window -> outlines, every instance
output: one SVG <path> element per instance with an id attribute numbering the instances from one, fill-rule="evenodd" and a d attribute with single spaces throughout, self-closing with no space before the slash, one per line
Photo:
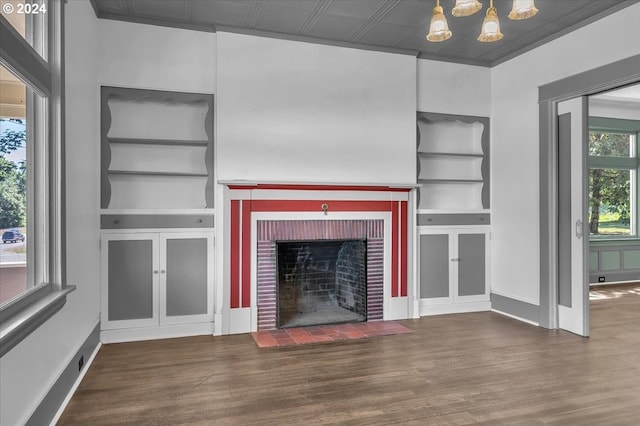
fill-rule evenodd
<path id="1" fill-rule="evenodd" d="M 42 59 L 47 60 L 47 54 L 48 39 L 47 28 L 47 12 L 48 4 L 47 0 L 0 0 L 1 6 L 0 13 L 6 21 L 17 33 L 21 37 L 39 54 Z"/>
<path id="2" fill-rule="evenodd" d="M 67 295 L 74 288 L 64 284 L 64 234 L 62 188 L 63 184 L 62 93 L 62 1 L 30 0 L 0 0 L 2 11 L 0 18 L 0 37 L 2 44 L 0 51 L 0 170 L 2 177 L 0 184 L 0 227 L 3 239 L 0 263 L 0 357 L 8 351 L 64 305 Z"/>
<path id="3" fill-rule="evenodd" d="M 0 65 L 0 232 L 2 236 L 2 246 L 0 246 L 0 274 L 2 278 L 0 282 L 0 305 L 27 290 L 27 246 L 26 235 L 31 234 L 27 230 L 27 207 L 28 175 L 27 168 L 30 163 L 27 159 L 26 90 L 26 85 L 4 67 Z"/>
<path id="4" fill-rule="evenodd" d="M 624 120 L 597 118 L 591 118 L 589 136 L 589 226 L 592 239 L 621 238 L 638 237 L 638 180 L 639 176 L 638 135 L 640 124 L 632 120 Z"/>

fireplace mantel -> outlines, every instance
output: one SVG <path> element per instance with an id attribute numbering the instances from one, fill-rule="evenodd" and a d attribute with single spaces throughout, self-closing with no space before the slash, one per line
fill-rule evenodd
<path id="1" fill-rule="evenodd" d="M 220 334 L 231 334 L 258 331 L 258 223 L 265 221 L 274 222 L 302 221 L 319 224 L 328 221 L 382 221 L 384 230 L 383 246 L 384 250 L 384 277 L 383 281 L 384 295 L 382 320 L 413 318 L 418 313 L 414 307 L 417 291 L 412 272 L 413 237 L 408 231 L 413 223 L 409 212 L 413 210 L 412 190 L 416 185 L 386 184 L 256 182 L 234 180 L 218 182 L 226 186 L 223 192 L 224 221 L 222 254 L 218 259 L 222 265 L 222 289 L 219 293 L 217 305 L 220 309 Z"/>
<path id="2" fill-rule="evenodd" d="M 285 190 L 289 189 L 294 190 L 311 190 L 316 191 L 320 190 L 343 191 L 347 190 L 352 191 L 408 191 L 414 188 L 420 187 L 420 185 L 413 183 L 402 184 L 392 183 L 368 183 L 346 182 L 294 182 L 272 181 L 225 180 L 219 180 L 218 183 L 232 189 L 248 189 Z"/>

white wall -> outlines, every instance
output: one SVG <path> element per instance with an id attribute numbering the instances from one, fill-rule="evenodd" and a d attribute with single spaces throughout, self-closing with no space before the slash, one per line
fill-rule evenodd
<path id="1" fill-rule="evenodd" d="M 218 32 L 217 152 L 218 156 L 218 179 L 235 180 L 328 183 L 366 183 L 399 184 L 416 183 L 415 164 L 416 59 L 410 56 Z"/>
<path id="2" fill-rule="evenodd" d="M 186 30 L 101 19 L 98 23 L 98 70 L 97 79 L 99 84 L 126 87 L 202 93 L 215 93 L 216 74 L 216 34 Z"/>
<path id="3" fill-rule="evenodd" d="M 595 117 L 603 117 L 624 119 L 631 120 L 640 120 L 640 103 L 623 102 L 619 102 L 608 100 L 598 100 L 590 97 L 589 102 L 589 115 Z"/>
<path id="4" fill-rule="evenodd" d="M 640 4 L 636 4 L 495 67 L 491 70 L 492 104 L 492 225 L 493 230 L 492 251 L 492 292 L 535 304 L 539 304 L 539 271 L 540 263 L 539 248 L 539 139 L 538 86 L 626 58 L 640 53 L 640 27 L 637 23 L 640 16 Z"/>
<path id="5" fill-rule="evenodd" d="M 488 117 L 491 113 L 491 68 L 420 59 L 417 65 L 417 111 L 427 112 L 444 113 L 459 115 L 467 115 Z"/>
<path id="6" fill-rule="evenodd" d="M 67 133 L 66 142 L 67 164 L 74 165 L 67 168 L 67 265 L 68 283 L 78 288 L 68 296 L 67 302 L 63 309 L 0 359 L 0 425 L 22 425 L 30 416 L 99 321 L 98 298 L 98 218 L 96 212 L 96 195 L 97 179 L 94 172 L 98 159 L 93 145 L 98 143 L 97 105 L 95 95 L 96 55 L 95 49 L 97 20 L 89 2 L 67 2 L 66 7 L 66 68 L 67 102 L 66 107 Z"/>
<path id="7" fill-rule="evenodd" d="M 97 19 L 89 2 L 74 1 L 66 3 L 66 131 L 67 171 L 68 281 L 78 289 L 71 293 L 64 308 L 26 339 L 0 359 L 0 425 L 22 425 L 29 417 L 82 344 L 99 321 L 99 167 L 99 88 L 100 84 L 153 89 L 208 93 L 215 93 L 215 61 L 216 57 L 215 34 Z"/>

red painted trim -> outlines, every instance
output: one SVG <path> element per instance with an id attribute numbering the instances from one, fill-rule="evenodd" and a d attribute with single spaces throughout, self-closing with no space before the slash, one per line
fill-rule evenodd
<path id="1" fill-rule="evenodd" d="M 251 267 L 250 263 L 251 247 L 251 208 L 252 200 L 243 200 L 242 205 L 242 308 L 250 307 L 251 292 L 250 287 L 250 275 Z"/>
<path id="2" fill-rule="evenodd" d="M 231 283 L 230 294 L 230 308 L 250 307 L 251 301 L 251 273 L 250 269 L 251 243 L 251 212 L 322 212 L 322 204 L 327 204 L 329 213 L 334 212 L 353 212 L 374 211 L 391 212 L 391 297 L 407 296 L 408 258 L 408 203 L 403 201 L 330 200 L 231 200 L 231 210 L 230 261 L 231 265 L 230 278 Z M 302 185 L 291 185 L 291 189 L 309 189 Z M 328 187 L 313 186 L 313 188 L 326 190 Z M 239 186 L 230 186 L 231 189 L 246 189 Z M 279 189 L 283 189 L 281 185 L 276 185 Z M 247 187 L 248 190 L 256 187 Z M 342 189 L 347 187 L 334 187 Z"/>
<path id="3" fill-rule="evenodd" d="M 355 201 L 333 200 L 252 200 L 252 211 L 257 212 L 287 212 L 291 211 L 300 212 L 322 212 L 322 204 L 328 204 L 328 213 L 335 212 L 372 211 L 390 211 L 393 202 L 387 201 Z"/>
<path id="4" fill-rule="evenodd" d="M 392 209 L 392 223 L 391 227 L 392 232 L 391 249 L 392 262 L 391 269 L 391 297 L 398 297 L 399 293 L 398 276 L 398 253 L 399 243 L 398 239 L 399 217 L 399 202 L 394 202 Z"/>
<path id="5" fill-rule="evenodd" d="M 408 247 L 408 203 L 405 201 L 401 201 L 400 204 L 400 273 L 400 294 L 403 298 L 407 296 L 407 281 L 408 265 L 407 261 Z"/>
<path id="6" fill-rule="evenodd" d="M 395 192 L 409 192 L 412 188 L 395 188 L 391 186 L 385 186 L 343 185 L 327 185 L 295 184 L 247 184 L 243 185 L 239 184 L 231 184 L 227 187 L 231 190 L 252 190 L 256 189 L 273 190 L 300 190 L 323 191 L 372 191 Z"/>
<path id="7" fill-rule="evenodd" d="M 239 263 L 240 259 L 240 220 L 239 216 L 240 212 L 240 200 L 231 200 L 230 223 L 230 256 L 231 260 L 230 271 L 230 308 L 239 308 L 240 306 L 239 300 L 240 296 L 240 292 L 239 277 L 240 267 Z"/>

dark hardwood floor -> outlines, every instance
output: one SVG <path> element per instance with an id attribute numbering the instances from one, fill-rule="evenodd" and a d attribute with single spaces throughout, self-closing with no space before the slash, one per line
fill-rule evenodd
<path id="1" fill-rule="evenodd" d="M 382 424 L 457 425 L 468 424 L 551 425 L 640 425 L 640 284 L 604 289 L 591 301 L 591 338 L 582 338 L 563 331 L 549 331 L 490 312 L 427 317 L 416 320 L 400 321 L 415 333 L 358 340 L 260 350 L 249 334 L 214 337 L 209 336 L 106 345 L 101 348 L 85 378 L 60 419 L 58 425 L 113 425 L 324 424 L 376 425 Z"/>

